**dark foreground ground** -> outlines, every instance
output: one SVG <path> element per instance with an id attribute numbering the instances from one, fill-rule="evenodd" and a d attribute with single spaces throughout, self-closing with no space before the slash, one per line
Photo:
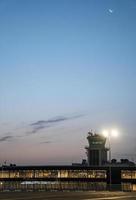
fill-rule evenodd
<path id="1" fill-rule="evenodd" d="M 4 193 L 0 193 L 0 200 L 77 200 L 75 199 L 80 200 L 136 200 L 136 193 L 114 192 L 2 192 Z"/>

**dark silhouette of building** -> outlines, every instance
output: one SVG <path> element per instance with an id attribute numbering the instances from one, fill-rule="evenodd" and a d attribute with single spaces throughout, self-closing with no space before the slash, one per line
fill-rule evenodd
<path id="1" fill-rule="evenodd" d="M 89 166 L 101 166 L 107 163 L 107 154 L 108 148 L 105 147 L 106 139 L 106 138 L 98 134 L 90 132 L 88 132 L 88 136 L 87 137 L 89 145 L 90 146 L 85 147 L 87 151 L 88 162 Z"/>

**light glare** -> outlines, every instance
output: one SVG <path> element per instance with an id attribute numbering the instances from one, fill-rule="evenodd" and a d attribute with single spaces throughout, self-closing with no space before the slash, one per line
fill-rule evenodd
<path id="1" fill-rule="evenodd" d="M 114 137 L 118 137 L 118 131 L 116 130 L 112 130 L 111 133 L 112 136 Z"/>
<path id="2" fill-rule="evenodd" d="M 103 134 L 104 137 L 109 137 L 109 133 L 108 130 L 103 130 L 102 134 Z"/>

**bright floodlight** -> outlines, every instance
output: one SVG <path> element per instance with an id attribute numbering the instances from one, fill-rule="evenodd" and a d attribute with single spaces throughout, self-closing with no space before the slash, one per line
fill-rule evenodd
<path id="1" fill-rule="evenodd" d="M 118 137 L 118 131 L 116 130 L 111 130 L 111 135 L 114 137 Z"/>
<path id="2" fill-rule="evenodd" d="M 107 130 L 103 130 L 102 134 L 103 134 L 104 137 L 109 137 L 109 131 Z"/>

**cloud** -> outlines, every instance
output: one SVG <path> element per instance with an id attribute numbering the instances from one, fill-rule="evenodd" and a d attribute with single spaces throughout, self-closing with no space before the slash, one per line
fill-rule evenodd
<path id="1" fill-rule="evenodd" d="M 14 136 L 7 135 L 9 136 L 4 136 L 0 138 L 0 142 L 10 141 L 13 137 Z"/>
<path id="2" fill-rule="evenodd" d="M 17 138 L 21 138 L 25 136 L 21 135 L 13 135 L 13 133 L 11 132 L 7 132 L 2 134 L 4 135 L 0 137 L 0 142 L 3 142 L 8 141 L 8 142 L 12 140 L 13 141 L 17 139 Z"/>
<path id="3" fill-rule="evenodd" d="M 43 129 L 48 128 L 51 126 L 39 125 L 41 124 L 35 126 L 35 128 L 34 126 L 32 130 L 27 133 L 29 134 L 34 134 Z"/>
<path id="4" fill-rule="evenodd" d="M 33 126 L 40 126 L 38 125 L 42 126 L 43 124 L 43 126 L 47 124 L 58 123 L 59 122 L 68 120 L 68 118 L 66 117 L 56 117 L 51 119 L 44 121 L 46 120 L 41 120 L 31 124 Z"/>
<path id="5" fill-rule="evenodd" d="M 80 114 L 80 115 L 63 116 L 59 116 L 46 120 L 39 120 L 35 122 L 30 124 L 30 127 L 32 127 L 32 129 L 29 133 L 28 131 L 27 134 L 34 134 L 38 132 L 43 129 L 52 127 L 53 126 L 62 122 L 77 118 L 84 116 Z"/>
<path id="6" fill-rule="evenodd" d="M 39 144 L 49 144 L 53 142 L 50 141 L 44 141 Z"/>

